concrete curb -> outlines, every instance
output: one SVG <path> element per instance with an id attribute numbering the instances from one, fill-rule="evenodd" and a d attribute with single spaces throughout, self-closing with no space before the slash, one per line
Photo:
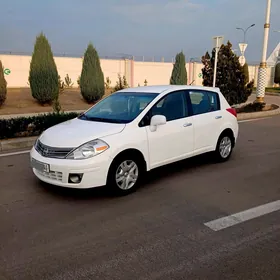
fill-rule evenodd
<path id="1" fill-rule="evenodd" d="M 34 137 L 27 137 L 19 138 L 4 140 L 0 140 L 0 152 L 7 152 L 18 149 L 31 149 L 35 142 L 37 138 L 36 136 Z M 262 118 L 272 116 L 279 115 L 280 113 L 280 107 L 277 106 L 278 108 L 274 110 L 261 112 L 245 113 L 240 113 L 237 115 L 237 119 L 240 120 L 245 120 Z"/>
<path id="2" fill-rule="evenodd" d="M 0 140 L 0 152 L 5 152 L 18 149 L 31 149 L 35 142 L 37 138 L 36 136 L 34 137 L 25 137 L 12 139 L 4 140 Z"/>
<path id="3" fill-rule="evenodd" d="M 273 105 L 279 107 L 275 109 L 274 110 L 258 112 L 246 113 L 240 113 L 237 115 L 237 119 L 240 120 L 244 120 L 255 119 L 267 117 L 278 115 L 280 114 L 280 107 L 277 105 L 273 104 Z"/>
<path id="4" fill-rule="evenodd" d="M 280 97 L 280 93 L 276 93 L 269 92 L 267 93 L 264 94 L 270 96 L 275 96 Z"/>

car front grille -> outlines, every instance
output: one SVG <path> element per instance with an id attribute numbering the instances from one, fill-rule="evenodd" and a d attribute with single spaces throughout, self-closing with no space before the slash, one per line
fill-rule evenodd
<path id="1" fill-rule="evenodd" d="M 50 147 L 46 145 L 45 145 L 39 140 L 38 139 L 35 145 L 35 148 L 38 153 L 44 157 L 51 158 L 63 159 L 74 149 L 72 148 L 64 148 Z"/>
<path id="2" fill-rule="evenodd" d="M 37 173 L 42 176 L 46 178 L 54 181 L 58 181 L 62 182 L 62 178 L 63 176 L 62 172 L 52 171 L 49 172 L 49 173 L 38 171 L 40 170 L 36 170 Z"/>

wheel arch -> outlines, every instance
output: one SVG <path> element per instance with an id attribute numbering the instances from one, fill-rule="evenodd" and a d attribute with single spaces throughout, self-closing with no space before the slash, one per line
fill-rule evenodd
<path id="1" fill-rule="evenodd" d="M 124 157 L 127 155 L 129 155 L 131 157 L 139 159 L 142 165 L 140 166 L 142 167 L 144 172 L 148 171 L 147 170 L 147 163 L 143 154 L 141 151 L 135 148 L 128 148 L 124 150 L 115 155 L 115 156 L 112 161 L 109 167 L 107 175 L 107 181 L 112 167 L 116 161 L 117 160 L 122 157 Z"/>
<path id="2" fill-rule="evenodd" d="M 226 135 L 230 136 L 233 141 L 233 148 L 235 145 L 235 138 L 233 130 L 230 128 L 226 128 L 220 133 L 217 143 L 217 145 L 219 140 L 222 136 Z"/>

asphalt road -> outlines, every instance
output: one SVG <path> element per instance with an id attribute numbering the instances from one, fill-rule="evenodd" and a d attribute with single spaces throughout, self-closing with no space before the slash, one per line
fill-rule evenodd
<path id="1" fill-rule="evenodd" d="M 29 167 L 29 155 L 25 154 L 0 158 L 0 279 L 34 279 L 38 280 L 79 279 L 168 279 L 211 279 L 215 280 L 238 279 L 247 280 L 251 279 L 280 280 L 280 210 L 216 231 L 206 226 L 207 222 L 274 201 L 280 201 L 280 116 L 268 119 L 241 123 L 239 140 L 230 162 L 215 165 L 208 157 L 203 156 L 158 169 L 148 176 L 145 185 L 132 195 L 119 198 L 110 197 L 104 189 L 80 191 L 51 187 L 36 180 Z"/>

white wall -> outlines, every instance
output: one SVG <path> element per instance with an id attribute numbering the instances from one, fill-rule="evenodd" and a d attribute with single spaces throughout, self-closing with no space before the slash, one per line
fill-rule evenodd
<path id="1" fill-rule="evenodd" d="M 104 78 L 109 77 L 113 86 L 115 85 L 119 74 L 122 76 L 125 75 L 130 86 L 144 85 L 145 78 L 149 85 L 160 85 L 169 84 L 170 78 L 174 64 L 166 62 L 143 62 L 119 59 L 118 60 L 101 59 L 101 66 L 104 73 Z M 4 68 L 10 69 L 11 73 L 5 76 L 9 87 L 28 87 L 28 79 L 31 56 L 9 55 L 0 55 L 0 60 L 2 61 Z M 55 61 L 60 75 L 63 80 L 67 73 L 76 87 L 77 85 L 77 81 L 82 69 L 82 58 L 62 57 L 55 57 Z M 194 81 L 193 85 L 202 85 L 202 71 L 203 65 L 200 63 L 195 62 L 191 63 L 187 63 L 186 67 L 188 74 L 188 82 L 190 83 Z M 257 76 L 258 66 L 249 66 L 249 70 L 250 80 L 255 79 L 255 86 L 257 83 Z M 267 86 L 273 86 L 274 72 L 274 68 L 269 67 L 267 73 Z"/>

